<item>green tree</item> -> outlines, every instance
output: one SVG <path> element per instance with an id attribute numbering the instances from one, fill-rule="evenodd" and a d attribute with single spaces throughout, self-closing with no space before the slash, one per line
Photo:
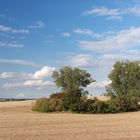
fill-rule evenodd
<path id="1" fill-rule="evenodd" d="M 111 101 L 109 101 L 109 104 L 111 111 L 118 112 L 122 112 L 138 110 L 138 102 L 140 98 L 140 63 L 137 61 L 122 61 L 120 62 L 116 62 L 113 68 L 113 69 L 109 75 L 110 76 L 108 76 L 111 81 L 111 83 L 107 86 L 106 91 L 107 91 L 106 95 L 111 96 Z"/>
<path id="2" fill-rule="evenodd" d="M 66 66 L 58 71 L 54 71 L 53 74 L 54 81 L 58 87 L 61 87 L 61 90 L 64 92 L 73 92 L 79 90 L 83 90 L 84 86 L 85 87 L 92 82 L 93 82 L 95 81 L 91 78 L 91 74 L 85 71 L 86 70 L 82 70 L 79 68 L 74 68 L 67 66 Z"/>
<path id="3" fill-rule="evenodd" d="M 64 110 L 68 110 L 77 111 L 79 107 L 80 102 L 82 95 L 84 95 L 88 94 L 88 92 L 84 90 L 84 86 L 85 87 L 92 82 L 94 82 L 94 81 L 91 77 L 90 73 L 89 73 L 84 70 L 79 69 L 81 68 L 74 68 L 67 66 L 58 71 L 54 71 L 52 77 L 54 78 L 54 82 L 55 82 L 57 86 L 61 88 L 62 93 L 60 93 L 60 97 L 63 103 Z"/>
<path id="4" fill-rule="evenodd" d="M 140 63 L 137 61 L 122 61 L 120 62 L 116 62 L 113 68 L 113 69 L 109 75 L 110 76 L 108 76 L 111 81 L 111 84 L 107 87 L 107 91 L 109 95 L 113 97 L 124 96 L 132 96 L 133 98 L 136 97 L 140 97 Z"/>

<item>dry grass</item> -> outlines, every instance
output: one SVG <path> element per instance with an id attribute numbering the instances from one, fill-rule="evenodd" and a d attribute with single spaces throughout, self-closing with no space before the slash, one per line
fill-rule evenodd
<path id="1" fill-rule="evenodd" d="M 20 107 L 30 106 L 36 101 L 32 100 L 30 101 L 18 101 L 4 102 L 0 102 L 0 108 L 7 108 Z"/>
<path id="2" fill-rule="evenodd" d="M 140 112 L 128 113 L 117 114 L 97 115 L 78 114 L 64 113 L 51 113 L 53 114 L 40 113 L 32 112 L 30 109 L 30 103 L 23 105 L 23 102 L 17 102 L 17 105 L 10 106 L 14 102 L 8 104 L 10 105 L 9 107 L 5 102 L 6 106 L 4 107 L 5 106 L 1 104 L 0 113 L 0 140 L 140 140 Z"/>
<path id="3" fill-rule="evenodd" d="M 110 99 L 110 97 L 106 96 L 88 96 L 87 95 L 88 99 L 92 99 L 96 98 L 101 101 L 106 101 Z"/>

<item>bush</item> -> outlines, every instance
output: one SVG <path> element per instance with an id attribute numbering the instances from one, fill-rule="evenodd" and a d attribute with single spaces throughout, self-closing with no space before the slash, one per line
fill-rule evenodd
<path id="1" fill-rule="evenodd" d="M 111 99 L 108 101 L 107 102 L 109 106 L 109 112 L 113 113 L 122 112 L 137 111 L 139 108 L 138 101 L 133 98 L 125 97 L 117 97 L 112 99 Z"/>
<path id="2" fill-rule="evenodd" d="M 109 99 L 111 100 L 105 101 L 101 101 L 96 98 L 94 99 L 87 99 L 87 97 L 86 96 L 82 96 L 81 98 L 76 99 L 74 95 L 72 97 L 72 94 L 56 93 L 58 94 L 54 94 L 48 98 L 44 98 L 38 99 L 33 107 L 34 112 L 35 111 L 44 112 L 55 112 L 66 111 L 70 111 L 80 113 L 89 113 L 93 114 L 102 113 L 114 113 L 123 112 L 136 111 L 139 109 L 138 100 L 134 97 L 128 97 L 122 96 Z"/>
<path id="3" fill-rule="evenodd" d="M 90 113 L 94 114 L 101 113 L 108 113 L 108 104 L 106 102 L 100 101 L 96 98 L 94 99 L 88 99 L 84 101 L 81 101 L 80 104 L 79 112 L 86 113 Z"/>
<path id="4" fill-rule="evenodd" d="M 32 110 L 42 112 L 46 112 L 44 111 L 48 110 L 48 105 L 49 99 L 45 98 L 41 98 L 41 99 L 36 100 L 35 104 L 33 105 Z"/>
<path id="5" fill-rule="evenodd" d="M 53 98 L 55 99 L 45 98 L 40 98 L 42 99 L 38 99 L 34 105 L 32 109 L 32 110 L 42 112 L 55 112 L 62 111 L 62 101 L 59 99 Z"/>

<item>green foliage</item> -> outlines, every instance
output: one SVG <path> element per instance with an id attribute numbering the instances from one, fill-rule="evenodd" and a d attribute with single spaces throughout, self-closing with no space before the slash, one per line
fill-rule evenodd
<path id="1" fill-rule="evenodd" d="M 60 99 L 61 99 L 63 108 L 63 110 L 77 111 L 79 110 L 79 106 L 82 95 L 83 96 L 87 94 L 88 94 L 88 92 L 84 90 L 84 86 L 85 87 L 89 84 L 94 81 L 91 77 L 90 73 L 89 73 L 84 70 L 82 70 L 78 68 L 74 68 L 66 66 L 58 71 L 54 71 L 53 75 L 51 76 L 54 78 L 54 82 L 55 82 L 57 86 L 61 88 L 62 93 L 56 94 L 51 95 L 50 97 L 56 97 Z"/>
<path id="2" fill-rule="evenodd" d="M 45 98 L 40 98 L 42 99 L 38 99 L 34 105 L 32 109 L 32 110 L 40 112 L 55 112 L 62 111 L 62 101 L 59 99 L 53 98 L 55 99 Z"/>
<path id="3" fill-rule="evenodd" d="M 137 100 L 133 99 L 135 98 L 122 97 L 123 96 L 112 99 L 107 102 L 109 106 L 109 112 L 113 113 L 122 112 L 137 111 L 139 108 Z"/>
<path id="4" fill-rule="evenodd" d="M 113 68 L 112 72 L 108 76 L 111 81 L 112 81 L 110 85 L 107 88 L 107 94 L 112 97 L 125 96 L 135 96 L 140 97 L 140 63 L 136 61 L 122 61 L 120 62 L 116 62 L 116 63 Z"/>
<path id="5" fill-rule="evenodd" d="M 123 96 L 119 97 L 113 98 L 107 101 L 99 101 L 97 98 L 93 99 L 87 99 L 86 96 L 82 96 L 79 101 L 80 102 L 65 100 L 68 98 L 64 98 L 64 96 L 60 97 L 62 98 L 46 98 L 38 99 L 33 107 L 34 112 L 35 111 L 44 112 L 55 112 L 66 111 L 70 111 L 80 113 L 89 113 L 93 114 L 102 113 L 114 113 L 123 112 L 136 111 L 139 109 L 138 102 L 134 99 L 136 98 L 127 98 Z"/>
<path id="6" fill-rule="evenodd" d="M 53 73 L 53 77 L 55 80 L 56 85 L 61 88 L 61 92 L 50 95 L 50 98 L 46 98 L 38 99 L 35 104 L 33 108 L 33 110 L 43 112 L 69 111 L 81 113 L 89 113 L 93 114 L 100 113 L 115 113 L 120 112 L 137 111 L 139 108 L 138 102 L 140 98 L 140 67 L 139 62 L 135 61 L 134 62 L 126 61 L 127 62 L 121 61 L 123 62 L 116 62 L 113 69 L 109 75 L 109 79 L 112 81 L 106 89 L 106 95 L 111 97 L 110 100 L 106 101 L 99 101 L 97 98 L 93 99 L 87 99 L 87 91 L 84 91 L 84 87 L 85 87 L 93 81 L 90 74 L 85 71 L 78 68 L 65 67 Z"/>
<path id="7" fill-rule="evenodd" d="M 114 113 L 117 112 L 123 112 L 134 111 L 138 110 L 138 102 L 140 98 L 140 63 L 137 61 L 123 61 L 119 62 L 116 62 L 113 68 L 113 69 L 109 75 L 110 76 L 108 76 L 111 81 L 111 84 L 107 86 L 105 95 L 107 95 L 111 97 L 111 100 L 109 101 L 108 102 L 110 112 Z"/>
<path id="8" fill-rule="evenodd" d="M 85 87 L 92 82 L 93 82 L 93 79 L 91 77 L 90 73 L 89 73 L 84 70 L 82 70 L 78 68 L 74 68 L 66 66 L 65 67 L 61 69 L 58 71 L 54 71 L 52 76 L 54 79 L 54 81 L 58 87 L 61 87 L 61 90 L 64 92 L 71 92 L 76 91 L 83 88 L 84 87 Z"/>
<path id="9" fill-rule="evenodd" d="M 79 112 L 86 113 L 96 114 L 99 113 L 108 113 L 108 104 L 106 102 L 100 101 L 96 98 L 94 99 L 88 99 L 84 101 L 84 100 L 80 102 Z"/>
<path id="10" fill-rule="evenodd" d="M 69 92 L 65 93 L 65 92 L 53 94 L 50 96 L 50 99 L 60 99 L 62 102 L 62 108 L 65 112 L 67 110 L 74 111 L 78 110 L 79 103 L 81 98 L 81 90 L 76 90 L 78 91 L 72 92 L 73 91 Z"/>
<path id="11" fill-rule="evenodd" d="M 93 114 L 100 113 L 108 113 L 108 104 L 105 102 L 100 101 L 97 99 L 91 100 L 93 99 L 87 99 L 85 95 L 83 99 L 83 96 L 79 101 L 78 103 L 76 100 L 72 101 L 68 101 L 63 99 L 53 98 L 44 98 L 38 99 L 33 107 L 34 112 L 35 111 L 44 112 L 54 112 L 65 111 L 69 111 L 81 113 L 89 113 Z"/>

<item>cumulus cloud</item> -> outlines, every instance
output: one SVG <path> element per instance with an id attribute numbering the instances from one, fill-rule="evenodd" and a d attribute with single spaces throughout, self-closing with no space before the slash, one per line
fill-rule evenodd
<path id="1" fill-rule="evenodd" d="M 37 71 L 33 74 L 33 78 L 38 79 L 43 79 L 47 77 L 50 77 L 55 69 L 54 67 L 44 66 L 41 70 Z"/>
<path id="2" fill-rule="evenodd" d="M 0 79 L 11 79 L 9 78 L 18 79 L 33 79 L 31 80 L 38 79 L 38 80 L 41 79 L 39 80 L 49 78 L 51 77 L 53 72 L 55 69 L 54 67 L 44 66 L 45 67 L 41 68 L 42 69 L 33 73 L 18 72 L 1 72 L 0 75 Z"/>
<path id="3" fill-rule="evenodd" d="M 44 66 L 42 69 L 33 73 L 29 73 L 21 72 L 22 73 L 14 72 L 4 72 L 0 73 L 0 79 L 11 79 L 9 80 L 13 82 L 7 83 L 7 82 L 2 85 L 2 88 L 5 89 L 12 89 L 23 88 L 27 88 L 40 89 L 38 90 L 44 89 L 49 87 L 50 88 L 54 87 L 54 84 L 51 78 L 51 76 L 53 72 L 55 69 L 55 68 L 47 66 Z M 13 80 L 16 79 L 16 82 Z"/>
<path id="4" fill-rule="evenodd" d="M 101 52 L 105 51 L 104 52 L 120 50 L 122 50 L 135 47 L 139 45 L 140 45 L 140 27 L 131 27 L 128 29 L 119 31 L 111 36 L 108 36 L 100 40 L 94 41 L 87 41 L 85 40 L 79 41 L 80 47 L 85 50 L 91 50 Z"/>
<path id="5" fill-rule="evenodd" d="M 15 29 L 11 27 L 3 25 L 0 25 L 0 32 L 14 33 L 15 35 L 16 33 L 29 34 L 30 32 L 30 31 L 26 29 Z"/>

